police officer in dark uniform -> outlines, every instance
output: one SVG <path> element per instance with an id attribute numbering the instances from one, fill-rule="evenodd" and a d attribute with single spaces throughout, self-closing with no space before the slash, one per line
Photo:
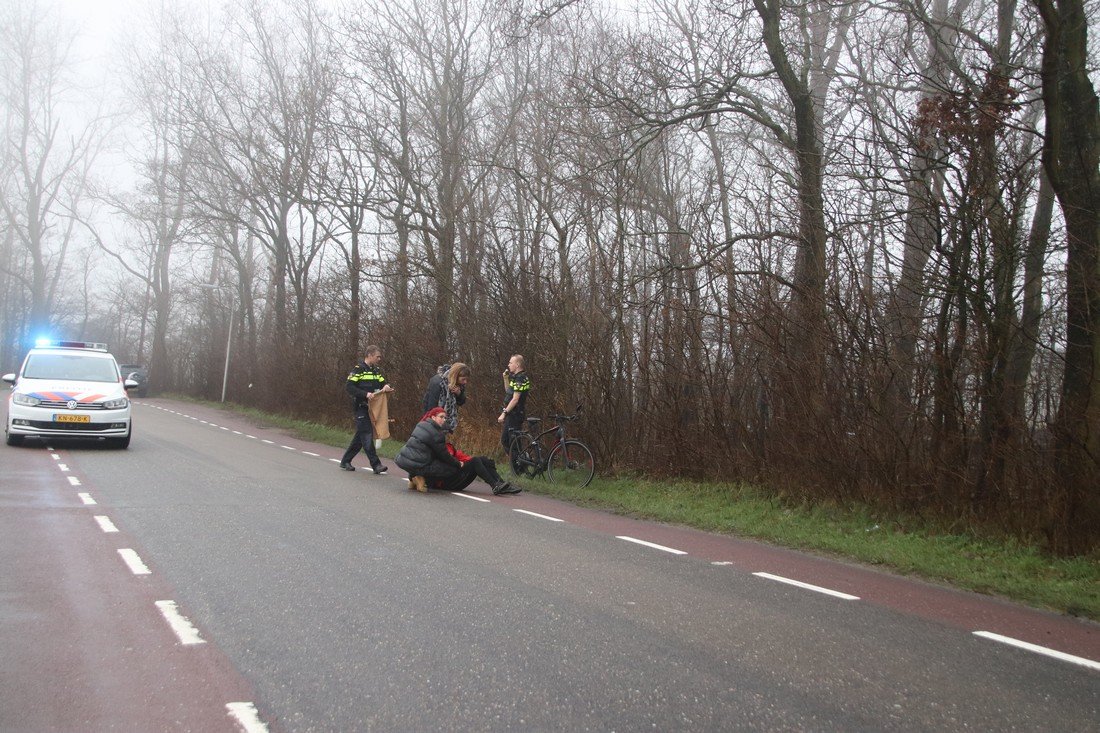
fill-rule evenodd
<path id="1" fill-rule="evenodd" d="M 509 450 L 513 432 L 522 428 L 526 415 L 526 404 L 531 385 L 531 381 L 525 370 L 525 360 L 522 355 L 516 354 L 510 358 L 507 368 L 502 374 L 504 383 L 505 395 L 505 405 L 497 419 L 503 426 L 501 439 L 506 455 Z"/>
<path id="2" fill-rule="evenodd" d="M 388 470 L 381 462 L 376 452 L 369 403 L 376 393 L 393 392 L 377 366 L 382 360 L 382 352 L 378 346 L 372 345 L 367 347 L 362 361 L 354 367 L 347 377 L 346 390 L 354 400 L 356 431 L 349 446 L 340 463 L 340 468 L 346 471 L 354 471 L 351 461 L 361 449 L 366 453 L 375 474 L 383 474 Z"/>

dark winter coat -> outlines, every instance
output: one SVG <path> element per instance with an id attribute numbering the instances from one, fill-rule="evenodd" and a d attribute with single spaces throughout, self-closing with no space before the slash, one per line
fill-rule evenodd
<path id="1" fill-rule="evenodd" d="M 449 366 L 445 365 L 438 368 L 437 373 L 430 378 L 423 399 L 422 410 L 426 412 L 434 407 L 442 407 L 446 412 L 446 419 L 444 423 L 444 429 L 448 432 L 454 432 L 457 428 L 457 408 L 465 404 L 466 398 L 465 385 L 461 385 L 460 392 L 456 395 L 449 390 Z"/>
<path id="2" fill-rule="evenodd" d="M 459 462 L 446 448 L 446 432 L 429 419 L 418 423 L 402 449 L 395 458 L 395 463 L 409 474 L 430 477 L 445 477 L 451 475 L 461 467 Z"/>

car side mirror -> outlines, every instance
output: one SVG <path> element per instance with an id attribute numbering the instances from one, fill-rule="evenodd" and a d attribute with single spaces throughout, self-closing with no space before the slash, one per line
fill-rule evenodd
<path id="1" fill-rule="evenodd" d="M 128 377 L 123 383 L 125 389 L 128 390 L 136 388 L 140 386 L 138 382 L 133 379 Z"/>
<path id="2" fill-rule="evenodd" d="M 16 380 L 16 375 L 13 373 L 4 374 L 2 378 L 4 382 L 6 382 L 13 385 Z"/>

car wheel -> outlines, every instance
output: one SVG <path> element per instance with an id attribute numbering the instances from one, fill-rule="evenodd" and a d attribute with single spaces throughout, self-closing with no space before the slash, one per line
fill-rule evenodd
<path id="1" fill-rule="evenodd" d="M 129 447 L 132 432 L 121 438 L 109 438 L 108 440 L 111 446 L 120 449 L 125 449 Z"/>

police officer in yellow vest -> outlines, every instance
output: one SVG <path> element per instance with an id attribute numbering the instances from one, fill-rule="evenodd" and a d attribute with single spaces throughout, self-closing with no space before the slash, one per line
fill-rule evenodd
<path id="1" fill-rule="evenodd" d="M 531 385 L 531 381 L 525 370 L 525 358 L 518 353 L 510 357 L 506 370 L 502 374 L 505 392 L 505 404 L 498 418 L 498 422 L 503 424 L 501 439 L 506 455 L 509 451 L 514 431 L 522 429 L 526 416 L 526 404 Z"/>
<path id="2" fill-rule="evenodd" d="M 382 359 L 382 351 L 378 346 L 372 345 L 366 348 L 363 360 L 352 369 L 347 378 L 346 390 L 354 400 L 356 431 L 349 446 L 340 463 L 340 468 L 346 471 L 354 471 L 351 461 L 361 449 L 366 453 L 375 474 L 383 474 L 388 469 L 381 463 L 374 446 L 374 437 L 369 406 L 370 401 L 376 394 L 394 391 L 391 386 L 387 384 L 378 367 Z"/>

